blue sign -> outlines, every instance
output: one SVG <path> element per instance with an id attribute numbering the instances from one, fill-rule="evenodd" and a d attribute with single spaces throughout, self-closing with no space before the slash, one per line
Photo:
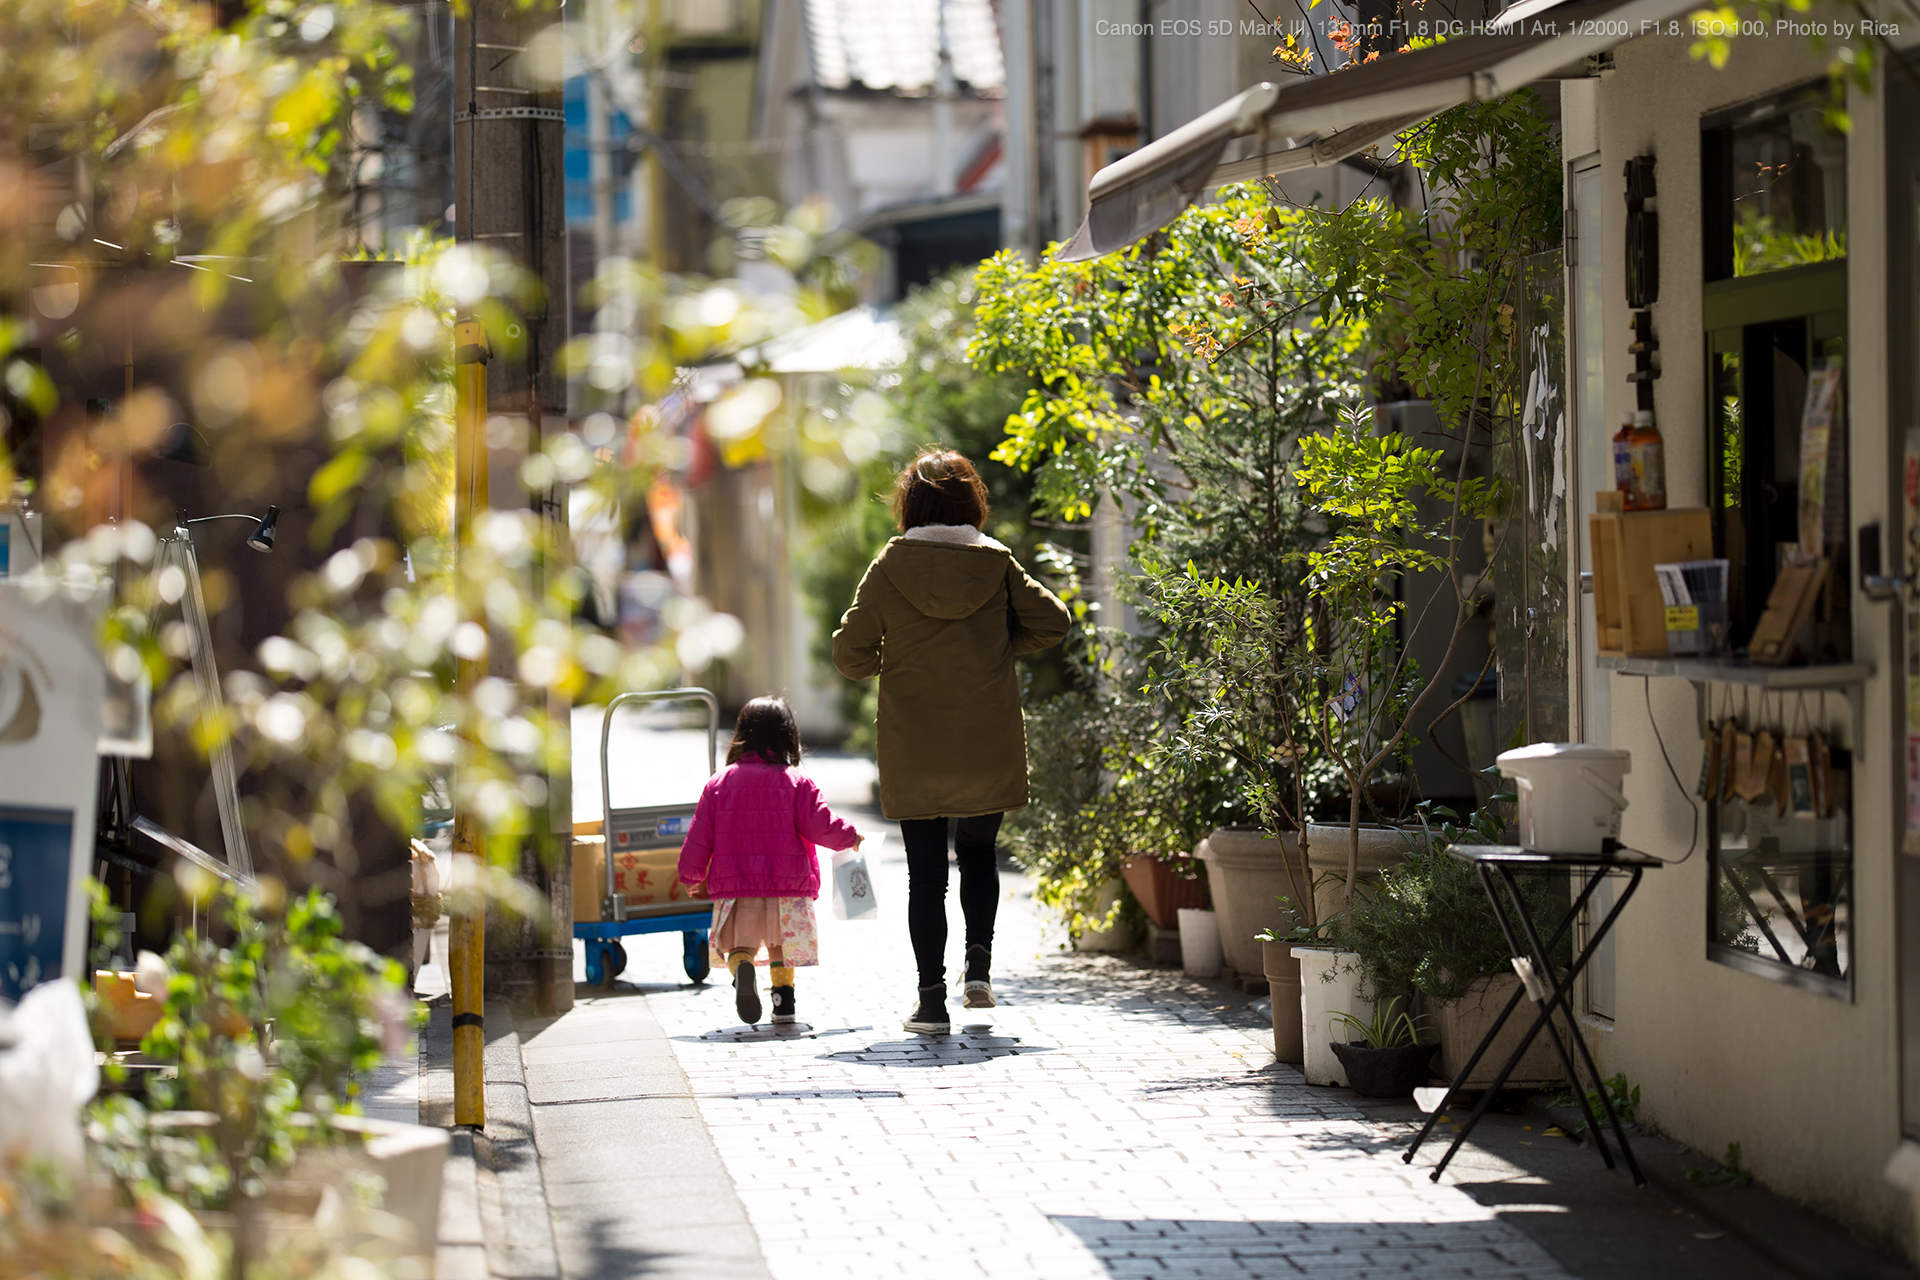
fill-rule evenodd
<path id="1" fill-rule="evenodd" d="M 16 1002 L 25 991 L 42 982 L 62 976 L 62 956 L 69 896 L 73 830 L 72 811 L 0 805 L 0 998 Z"/>

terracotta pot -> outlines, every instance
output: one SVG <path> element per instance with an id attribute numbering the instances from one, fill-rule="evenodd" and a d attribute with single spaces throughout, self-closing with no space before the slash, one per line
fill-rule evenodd
<path id="1" fill-rule="evenodd" d="M 1221 828 L 1202 841 L 1194 853 L 1207 865 L 1213 900 L 1220 917 L 1223 951 L 1227 967 L 1244 974 L 1260 972 L 1260 953 L 1254 935 L 1267 929 L 1282 934 L 1296 922 L 1286 916 L 1278 899 L 1295 897 L 1295 883 L 1282 860 L 1282 843 L 1252 830 Z M 1313 891 L 1320 921 L 1344 910 L 1349 829 L 1343 826 L 1313 824 L 1308 827 L 1308 878 L 1317 884 Z M 1359 875 L 1364 881 L 1398 862 L 1424 833 L 1367 825 L 1360 828 Z M 1296 877 L 1301 873 L 1297 863 L 1298 833 L 1286 833 L 1284 847 Z"/>
<path id="2" fill-rule="evenodd" d="M 1300 963 L 1288 942 L 1261 941 L 1263 973 L 1268 981 L 1276 1061 L 1299 1064 L 1303 1061 Z"/>
<path id="3" fill-rule="evenodd" d="M 1198 909 L 1207 907 L 1206 883 L 1196 874 L 1183 876 L 1159 858 L 1151 855 L 1136 855 L 1123 863 L 1123 877 L 1150 921 L 1160 929 L 1177 928 L 1177 911 L 1181 908 Z"/>

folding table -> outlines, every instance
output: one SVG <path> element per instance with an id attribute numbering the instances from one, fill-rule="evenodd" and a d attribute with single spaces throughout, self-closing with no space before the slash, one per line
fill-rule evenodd
<path id="1" fill-rule="evenodd" d="M 1548 853 L 1507 846 L 1454 844 L 1448 852 L 1475 867 L 1505 937 L 1520 984 L 1402 1157 L 1409 1164 L 1441 1116 L 1458 1095 L 1525 995 L 1539 1007 L 1531 1025 L 1487 1088 L 1432 1173 L 1435 1182 L 1543 1029 L 1551 1039 L 1606 1167 L 1616 1167 L 1574 1056 L 1582 1065 L 1637 1187 L 1646 1185 L 1610 1096 L 1575 1021 L 1571 997 L 1573 985 L 1636 890 L 1645 871 L 1665 864 L 1659 859 L 1624 847 L 1593 854 Z M 1514 874 L 1526 871 L 1584 871 L 1588 880 L 1551 936 L 1544 941 L 1526 906 Z M 1618 872 L 1628 876 L 1625 888 L 1561 974 L 1550 959 L 1605 877 Z M 1556 1012 L 1565 1015 L 1566 1036 L 1554 1022 Z"/>

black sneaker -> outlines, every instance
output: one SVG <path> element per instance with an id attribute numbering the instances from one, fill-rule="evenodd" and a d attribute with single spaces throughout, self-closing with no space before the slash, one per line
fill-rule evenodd
<path id="1" fill-rule="evenodd" d="M 945 1007 L 945 988 L 943 982 L 918 988 L 918 1005 L 912 1016 L 904 1022 L 903 1026 L 906 1031 L 919 1034 L 942 1035 L 950 1033 L 951 1023 Z"/>
<path id="2" fill-rule="evenodd" d="M 774 1025 L 792 1024 L 796 1021 L 795 1004 L 795 988 L 791 985 L 777 985 L 770 988 L 772 1014 L 770 1019 Z"/>
<path id="3" fill-rule="evenodd" d="M 762 1015 L 762 1001 L 757 990 L 755 968 L 751 962 L 742 962 L 735 971 L 734 978 L 736 1012 L 742 1022 L 751 1025 L 758 1023 Z"/>
<path id="4" fill-rule="evenodd" d="M 966 951 L 963 986 L 963 1008 L 995 1008 L 996 1004 L 989 978 L 990 952 L 987 946 L 976 944 L 968 947 Z"/>

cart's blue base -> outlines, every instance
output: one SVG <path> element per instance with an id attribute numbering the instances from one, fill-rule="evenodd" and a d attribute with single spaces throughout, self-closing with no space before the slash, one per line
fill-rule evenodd
<path id="1" fill-rule="evenodd" d="M 620 939 L 632 935 L 679 932 L 683 941 L 683 968 L 694 983 L 703 982 L 710 970 L 707 942 L 711 912 L 704 904 L 699 910 L 685 913 L 646 917 L 616 922 L 576 922 L 573 927 L 573 936 L 585 944 L 586 975 L 588 984 L 610 989 L 627 962 L 626 951 Z"/>

